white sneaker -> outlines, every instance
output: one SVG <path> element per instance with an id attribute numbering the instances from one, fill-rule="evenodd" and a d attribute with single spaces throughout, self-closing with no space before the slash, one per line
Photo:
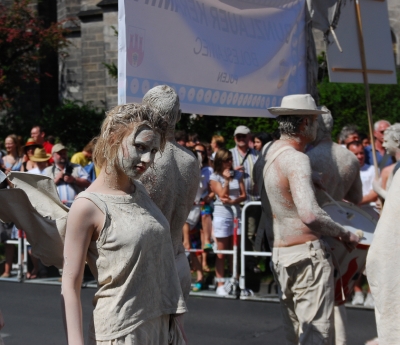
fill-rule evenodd
<path id="1" fill-rule="evenodd" d="M 227 296 L 229 294 L 226 290 L 224 286 L 218 286 L 216 290 L 216 294 L 220 296 Z"/>
<path id="2" fill-rule="evenodd" d="M 375 304 L 374 306 L 374 301 L 373 297 L 371 293 L 368 293 L 365 299 L 364 304 L 365 307 L 369 307 L 374 308 Z"/>
<path id="3" fill-rule="evenodd" d="M 364 297 L 363 292 L 357 291 L 359 292 L 355 292 L 355 293 L 352 300 L 352 305 L 363 305 L 364 303 Z"/>

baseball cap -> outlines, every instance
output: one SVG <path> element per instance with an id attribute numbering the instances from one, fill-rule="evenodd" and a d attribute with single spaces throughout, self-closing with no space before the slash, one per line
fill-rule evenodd
<path id="1" fill-rule="evenodd" d="M 235 129 L 234 136 L 236 136 L 238 134 L 242 134 L 246 135 L 250 133 L 251 132 L 249 128 L 246 126 L 241 125 L 239 126 Z"/>
<path id="2" fill-rule="evenodd" d="M 51 153 L 54 154 L 52 153 L 57 153 L 63 150 L 66 150 L 66 147 L 60 143 L 56 144 L 55 144 L 52 149 Z"/>

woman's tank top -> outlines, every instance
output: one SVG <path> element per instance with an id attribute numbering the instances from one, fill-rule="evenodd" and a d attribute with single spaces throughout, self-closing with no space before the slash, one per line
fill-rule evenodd
<path id="1" fill-rule="evenodd" d="M 93 303 L 95 307 L 89 332 L 91 337 L 97 340 L 111 340 L 129 333 L 145 321 L 166 314 L 178 314 L 186 312 L 186 306 L 183 298 L 176 268 L 168 222 L 160 211 L 150 198 L 146 190 L 140 182 L 135 182 L 136 190 L 132 195 L 113 195 L 83 192 L 79 194 L 78 198 L 86 198 L 92 201 L 106 216 L 104 226 L 100 233 L 98 240 L 90 243 L 87 258 L 88 264 L 98 283 L 99 289 L 95 295 Z"/>

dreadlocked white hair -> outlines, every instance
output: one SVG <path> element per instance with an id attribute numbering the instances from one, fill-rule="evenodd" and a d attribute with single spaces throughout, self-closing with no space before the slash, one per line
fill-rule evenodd
<path id="1" fill-rule="evenodd" d="M 180 107 L 179 97 L 176 93 L 170 86 L 166 85 L 160 85 L 151 89 L 144 95 L 143 99 L 143 103 L 151 107 L 157 111 L 164 119 L 168 124 L 168 130 L 174 130 L 176 124 L 180 119 L 181 114 Z"/>

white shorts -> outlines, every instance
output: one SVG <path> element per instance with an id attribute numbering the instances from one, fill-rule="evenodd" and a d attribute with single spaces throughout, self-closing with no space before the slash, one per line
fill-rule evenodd
<path id="1" fill-rule="evenodd" d="M 233 235 L 233 229 L 234 227 L 233 218 L 214 217 L 213 220 L 213 226 L 214 236 L 217 238 L 223 238 L 228 237 Z M 241 234 L 240 227 L 241 224 L 239 219 L 239 226 L 237 234 L 239 235 Z"/>

